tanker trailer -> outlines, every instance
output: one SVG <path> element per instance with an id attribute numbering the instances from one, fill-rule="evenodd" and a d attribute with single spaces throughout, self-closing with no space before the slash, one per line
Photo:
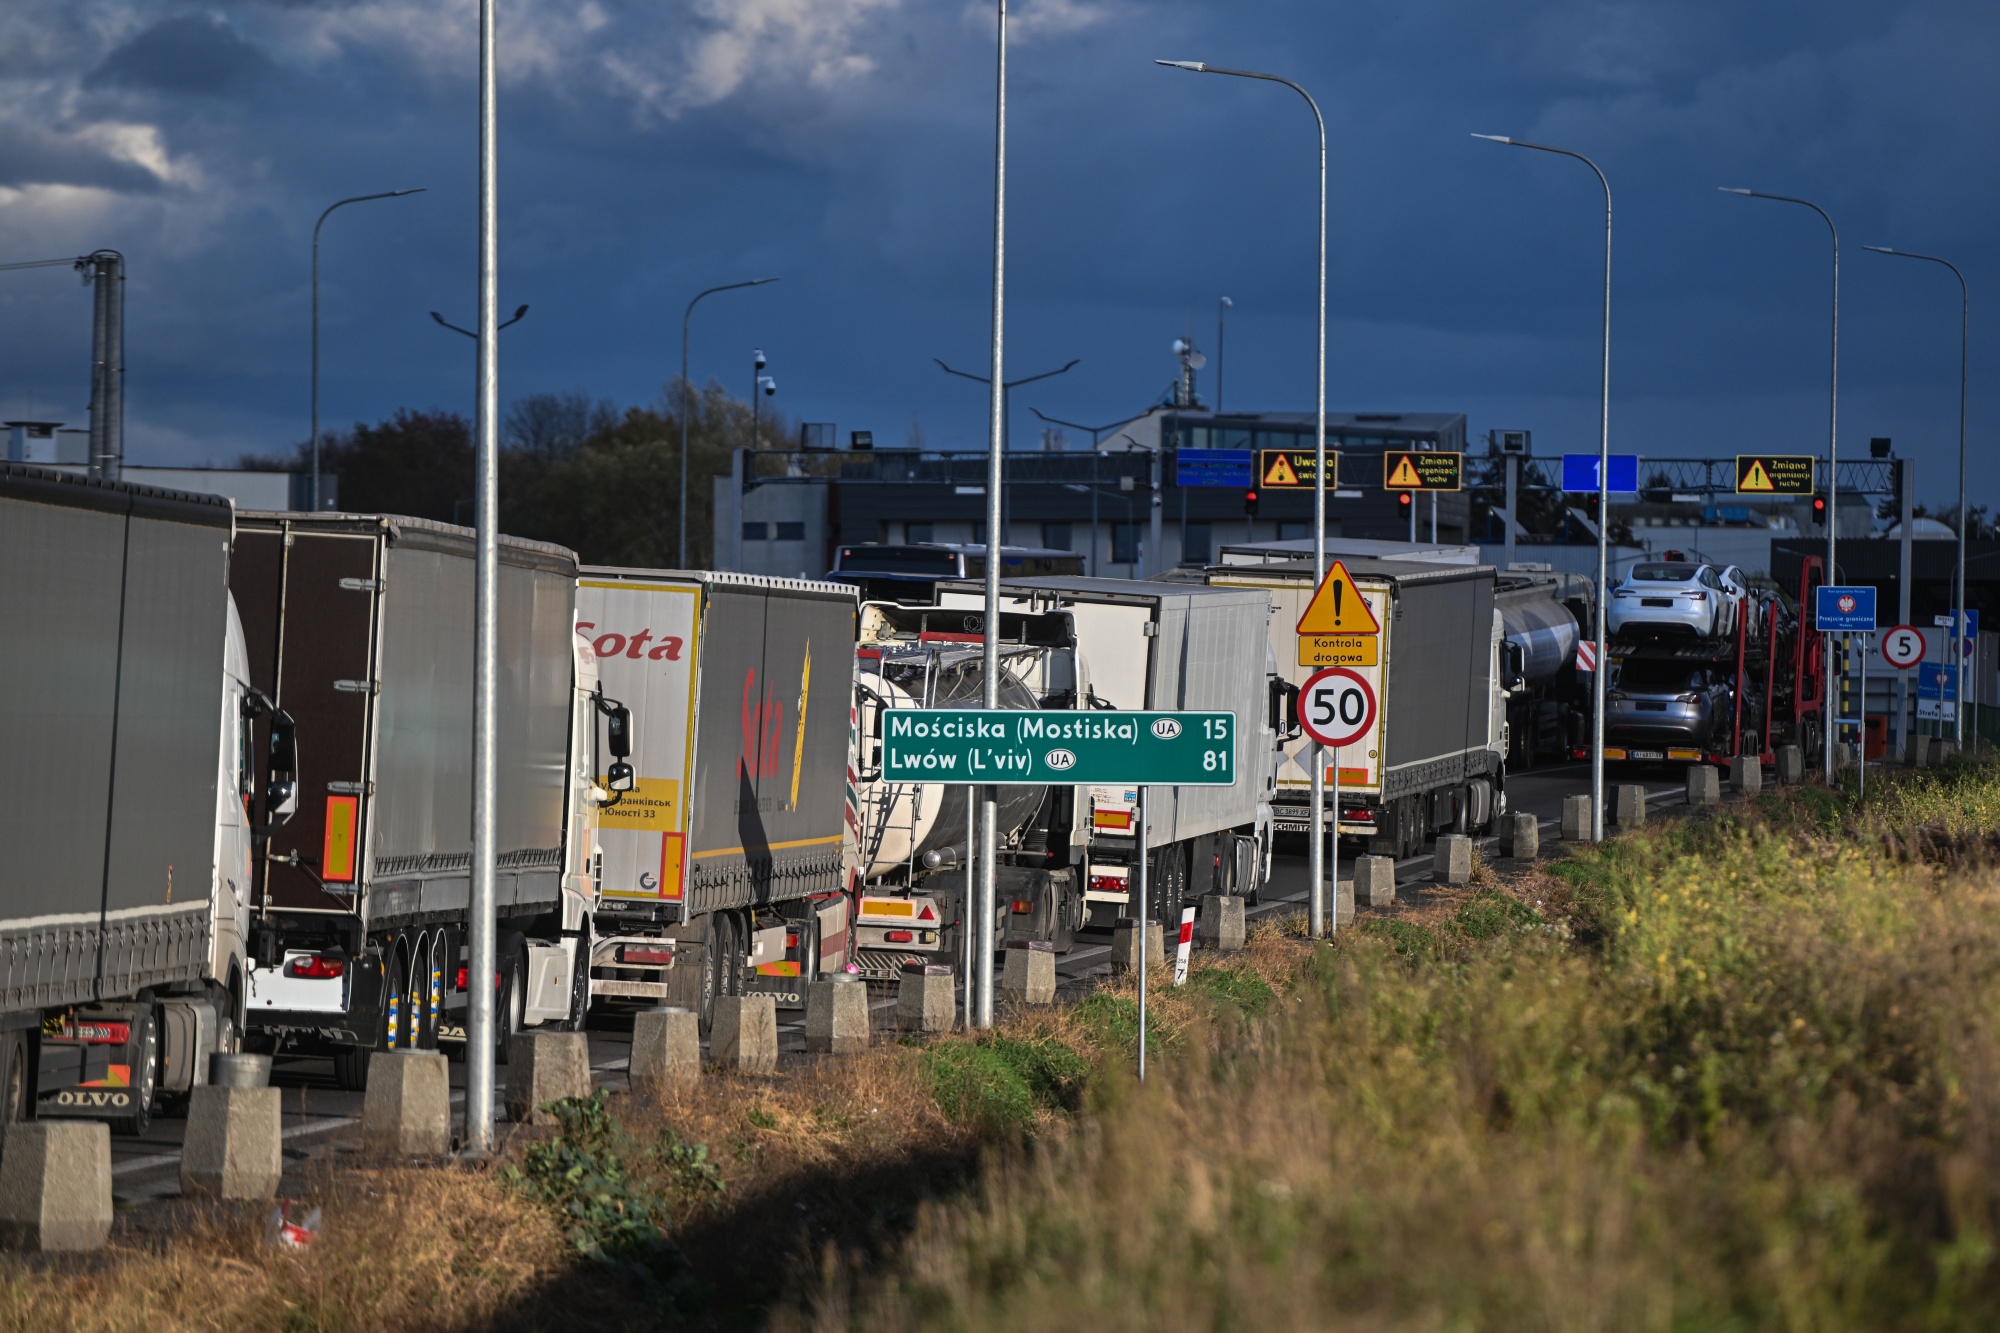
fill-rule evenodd
<path id="1" fill-rule="evenodd" d="M 869 603 L 862 608 L 858 653 L 856 778 L 853 827 L 861 884 L 857 914 L 856 960 L 864 977 L 892 981 L 906 962 L 966 962 L 969 867 L 977 789 L 969 784 L 893 783 L 881 781 L 881 746 L 888 717 L 899 709 L 982 707 L 986 682 L 979 611 Z M 995 940 L 1046 939 L 1067 953 L 1084 916 L 1076 865 L 1085 845 L 1072 787 L 1028 784 L 998 786 Z M 1011 710 L 1076 709 L 1074 629 L 1068 613 L 1001 614 L 999 707 Z"/>
<path id="2" fill-rule="evenodd" d="M 1518 771 L 1532 766 L 1538 756 L 1562 756 L 1567 749 L 1567 717 L 1581 700 L 1582 686 L 1575 668 L 1576 647 L 1582 633 L 1572 607 L 1577 604 L 1576 576 L 1548 573 L 1509 571 L 1498 575 L 1494 596 L 1495 613 L 1499 617 L 1506 646 L 1507 715 L 1510 769 Z"/>

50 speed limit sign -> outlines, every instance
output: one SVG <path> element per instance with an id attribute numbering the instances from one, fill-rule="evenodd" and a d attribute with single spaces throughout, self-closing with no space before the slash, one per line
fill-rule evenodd
<path id="1" fill-rule="evenodd" d="M 1893 668 L 1905 670 L 1916 666 L 1924 659 L 1926 648 L 1924 639 L 1919 629 L 1909 625 L 1899 625 L 1888 630 L 1882 637 L 1881 650 L 1884 660 Z"/>
<path id="2" fill-rule="evenodd" d="M 1329 748 L 1347 745 L 1365 736 L 1375 725 L 1377 704 L 1374 690 L 1362 676 L 1347 667 L 1332 667 L 1316 672 L 1304 683 L 1299 696 L 1299 714 L 1302 727 L 1312 739 Z"/>

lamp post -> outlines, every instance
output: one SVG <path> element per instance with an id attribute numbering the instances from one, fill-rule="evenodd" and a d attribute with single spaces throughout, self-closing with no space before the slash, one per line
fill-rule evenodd
<path id="1" fill-rule="evenodd" d="M 1953 263 L 1940 257 L 1878 246 L 1863 246 L 1865 251 L 1932 262 L 1946 267 L 1957 279 L 1961 289 L 1961 372 L 1959 402 L 1959 469 L 1958 542 L 1953 634 L 1957 663 L 1955 722 L 1955 742 L 1962 751 L 1964 743 L 1964 714 L 1968 704 L 1965 688 L 1964 612 L 1967 599 L 1966 574 L 1967 529 L 1968 521 L 1966 464 L 1967 380 L 1969 345 L 1969 289 L 1963 274 Z"/>
<path id="2" fill-rule="evenodd" d="M 1506 145 L 1569 157 L 1586 164 L 1601 184 L 1605 203 L 1605 224 L 1600 413 L 1600 452 L 1598 473 L 1597 554 L 1597 587 L 1595 625 L 1596 668 L 1593 674 L 1593 732 L 1591 786 L 1593 843 L 1603 840 L 1604 806 L 1604 719 L 1609 661 L 1606 650 L 1606 600 L 1608 596 L 1609 466 L 1609 392 L 1613 218 L 1611 192 L 1605 175 L 1589 157 L 1571 150 L 1502 136 L 1476 134 L 1472 136 Z"/>
<path id="3" fill-rule="evenodd" d="M 1005 435 L 1004 327 L 1005 257 L 1007 0 L 997 0 L 995 185 L 993 221 L 992 288 L 986 512 L 989 550 L 985 563 L 982 646 L 982 706 L 989 711 L 999 708 L 999 590 L 1001 563 L 996 554 L 1002 519 Z M 969 1007 L 979 1028 L 994 1025 L 993 958 L 997 903 L 997 786 L 987 785 L 978 791 L 979 866 L 977 887 L 966 885 L 974 912 L 966 914 L 968 930 L 976 920 L 975 950 L 976 976 L 967 976 Z"/>
<path id="4" fill-rule="evenodd" d="M 1218 303 L 1218 328 L 1216 346 L 1216 365 L 1215 414 L 1221 415 L 1223 402 L 1223 366 L 1226 313 L 1233 305 L 1232 299 L 1225 295 L 1220 297 Z"/>
<path id="5" fill-rule="evenodd" d="M 313 231 L 311 261 L 311 475 L 310 498 L 311 508 L 316 512 L 320 509 L 319 352 L 319 253 L 320 231 L 328 217 L 339 208 L 359 202 L 401 197 L 424 192 L 426 187 L 416 187 L 342 199 L 327 207 L 318 218 Z"/>
<path id="6" fill-rule="evenodd" d="M 1839 252 L 1837 227 L 1823 208 L 1803 198 L 1776 195 L 1739 187 L 1718 187 L 1723 193 L 1789 203 L 1812 209 L 1828 226 L 1832 244 L 1831 345 L 1828 475 L 1827 550 L 1827 581 L 1837 583 L 1839 578 L 1836 561 L 1838 516 L 1837 493 L 1837 449 L 1839 338 Z M 1826 666 L 1825 675 L 1826 698 L 1822 710 L 1824 779 L 1830 786 L 1834 773 L 1833 679 L 1834 653 L 1832 635 L 1825 637 Z"/>
<path id="7" fill-rule="evenodd" d="M 499 454 L 497 164 L 497 0 L 481 0 L 479 10 L 478 283 L 475 510 L 474 698 L 467 961 L 468 979 L 465 1128 L 464 1142 L 469 1153 L 484 1155 L 493 1150 L 494 1075 L 496 1060 L 494 989 L 486 980 L 495 975 L 497 920 L 498 618 L 498 458 Z"/>
<path id="8" fill-rule="evenodd" d="M 1093 485 L 1090 489 L 1091 501 L 1091 540 L 1089 573 L 1094 577 L 1097 571 L 1097 556 L 1099 541 L 1098 494 L 1095 483 L 1098 461 L 1097 444 L 1102 433 L 1125 423 L 1121 421 L 1094 426 L 1070 422 L 1051 417 L 1031 407 L 1031 411 L 1039 418 L 1052 424 L 1087 431 L 1091 434 Z"/>
<path id="9" fill-rule="evenodd" d="M 680 413 L 679 504 L 678 531 L 679 535 L 678 566 L 685 569 L 688 565 L 687 530 L 689 466 L 688 459 L 689 421 L 693 411 L 693 397 L 689 379 L 689 333 L 691 317 L 695 307 L 705 297 L 721 292 L 767 284 L 781 280 L 775 276 L 720 285 L 699 292 L 690 300 L 684 311 L 681 346 L 681 365 L 682 409 Z"/>
<path id="10" fill-rule="evenodd" d="M 1001 381 L 1000 390 L 996 397 L 999 404 L 997 429 L 999 442 L 996 458 L 1002 458 L 1009 440 L 1011 415 L 1011 390 L 1018 386 L 1057 376 L 1067 372 L 1080 362 L 1080 358 L 1074 358 L 1061 367 L 1012 381 Z M 990 462 L 992 493 L 989 497 L 988 545 L 996 549 L 1000 544 L 1004 521 L 998 488 L 1003 484 L 1004 473 L 1000 463 Z M 976 375 L 955 369 L 934 356 L 934 361 L 948 374 L 989 385 L 993 383 L 993 377 Z"/>
<path id="11" fill-rule="evenodd" d="M 1278 83 L 1296 92 L 1309 106 L 1318 130 L 1319 200 L 1317 300 L 1316 433 L 1314 503 L 1314 567 L 1316 584 L 1325 574 L 1326 431 L 1325 426 L 1326 368 L 1326 302 L 1327 162 L 1325 122 L 1315 100 L 1296 82 L 1275 74 L 1218 67 L 1203 62 L 1155 60 L 1158 65 L 1200 74 L 1213 74 Z M 1325 881 L 1325 766 L 1315 752 L 1311 775 L 1311 819 L 1309 924 L 1314 938 L 1328 933 L 1327 888 Z M 1338 873 L 1338 809 L 1336 805 L 1333 843 L 1335 879 Z M 1333 915 L 1332 929 L 1337 930 L 1337 910 Z"/>

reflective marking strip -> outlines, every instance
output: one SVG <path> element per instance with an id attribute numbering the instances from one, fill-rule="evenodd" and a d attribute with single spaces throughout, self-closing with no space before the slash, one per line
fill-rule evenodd
<path id="1" fill-rule="evenodd" d="M 358 797 L 350 795 L 328 795 L 327 800 L 324 841 L 321 862 L 321 879 L 330 882 L 353 882 L 355 875 L 355 846 L 358 817 Z"/>
<path id="2" fill-rule="evenodd" d="M 870 917 L 877 917 L 893 919 L 912 919 L 915 914 L 915 905 L 907 901 L 863 898 L 860 910 L 860 918 L 864 920 Z"/>

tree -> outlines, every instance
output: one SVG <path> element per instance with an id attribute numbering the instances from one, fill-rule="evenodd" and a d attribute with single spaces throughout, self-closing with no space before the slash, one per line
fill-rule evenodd
<path id="1" fill-rule="evenodd" d="M 399 409 L 389 421 L 321 435 L 321 471 L 339 479 L 338 500 L 345 512 L 399 514 L 451 522 L 470 523 L 473 463 L 470 422 L 455 412 Z M 238 465 L 253 470 L 307 471 L 312 464 L 309 441 L 283 453 L 242 456 Z"/>

